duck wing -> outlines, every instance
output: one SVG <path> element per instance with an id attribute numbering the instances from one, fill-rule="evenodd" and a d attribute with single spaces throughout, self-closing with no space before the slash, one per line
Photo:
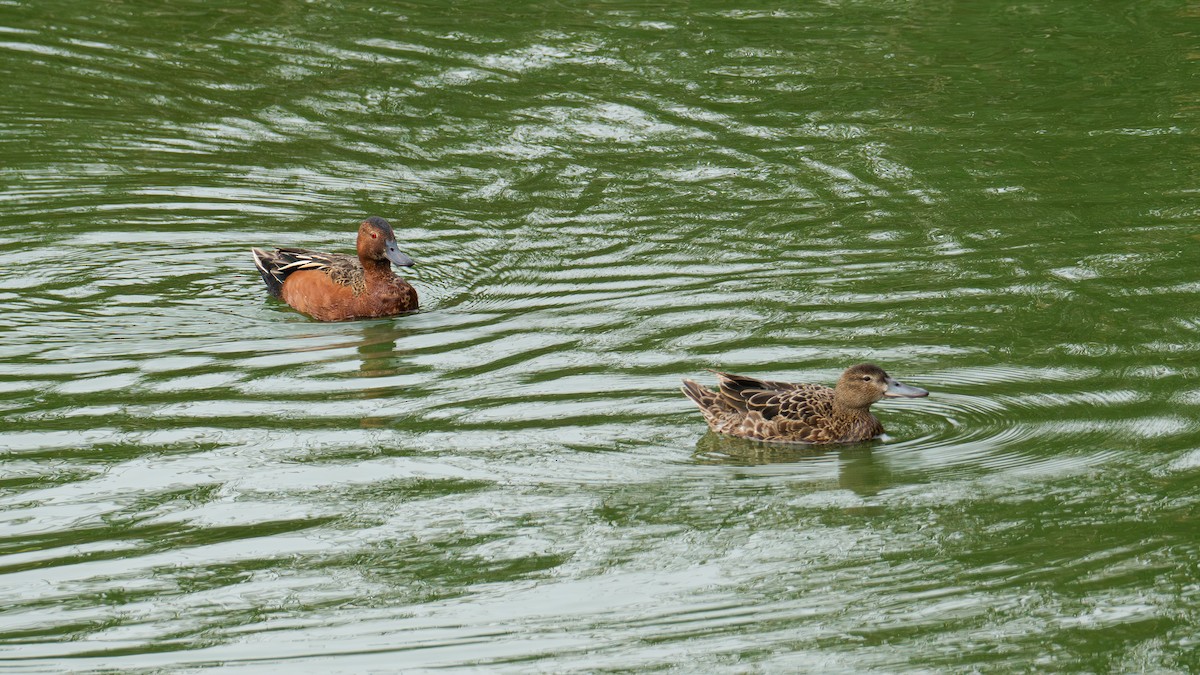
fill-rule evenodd
<path id="1" fill-rule="evenodd" d="M 779 382 L 720 372 L 716 372 L 719 383 L 719 394 L 723 403 L 744 413 L 757 412 L 764 420 L 782 422 L 786 420 L 811 426 L 828 417 L 832 412 L 833 389 L 817 384 Z"/>
<path id="2" fill-rule="evenodd" d="M 365 286 L 365 278 L 364 271 L 357 257 L 345 254 L 317 252 L 299 248 L 279 248 L 272 252 L 256 248 L 252 248 L 255 264 L 270 292 L 277 297 L 281 296 L 283 283 L 290 274 L 304 270 L 324 272 L 337 284 L 354 288 L 357 295 Z"/>

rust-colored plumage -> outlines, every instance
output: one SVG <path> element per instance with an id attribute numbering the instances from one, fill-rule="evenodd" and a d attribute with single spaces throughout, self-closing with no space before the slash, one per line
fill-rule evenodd
<path id="1" fill-rule="evenodd" d="M 869 410 L 872 404 L 885 397 L 921 397 L 929 395 L 927 391 L 898 382 L 876 365 L 860 364 L 846 370 L 834 388 L 816 384 L 776 382 L 714 371 L 718 377 L 718 390 L 710 390 L 691 380 L 683 380 L 683 393 L 697 404 L 711 429 L 718 433 L 761 441 L 823 444 L 861 442 L 883 434 L 883 427 Z"/>
<path id="2" fill-rule="evenodd" d="M 393 230 L 385 219 L 371 216 L 360 224 L 357 241 L 357 257 L 344 254 L 314 252 L 297 248 L 281 248 L 271 252 L 252 248 L 255 263 L 269 291 L 296 309 L 320 321 L 335 321 L 389 316 L 416 310 L 418 306 L 417 292 L 409 283 L 392 271 L 392 264 L 410 267 L 415 263 L 398 250 Z"/>

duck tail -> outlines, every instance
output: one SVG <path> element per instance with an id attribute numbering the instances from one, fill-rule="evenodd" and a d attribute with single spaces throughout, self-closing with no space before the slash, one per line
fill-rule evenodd
<path id="1" fill-rule="evenodd" d="M 729 407 L 724 401 L 718 392 L 709 389 L 691 380 L 684 379 L 681 389 L 684 395 L 694 402 L 705 416 L 709 418 L 730 411 Z"/>
<path id="2" fill-rule="evenodd" d="M 692 380 L 684 379 L 681 389 L 682 393 L 696 404 L 702 409 L 706 408 L 709 403 L 715 398 L 714 393 Z"/>
<path id="3" fill-rule="evenodd" d="M 281 297 L 283 281 L 286 275 L 278 273 L 277 256 L 258 248 L 251 248 L 254 262 L 270 294 L 277 298 Z"/>

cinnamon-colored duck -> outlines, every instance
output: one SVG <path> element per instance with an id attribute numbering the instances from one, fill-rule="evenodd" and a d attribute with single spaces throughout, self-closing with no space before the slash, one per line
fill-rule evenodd
<path id="1" fill-rule="evenodd" d="M 336 321 L 389 316 L 416 310 L 418 306 L 417 292 L 408 282 L 394 273 L 391 264 L 410 268 L 415 262 L 399 250 L 390 224 L 382 218 L 373 215 L 360 223 L 357 239 L 357 257 L 344 254 L 316 252 L 298 248 L 281 248 L 271 252 L 252 247 L 255 264 L 271 294 L 283 300 L 296 309 L 320 321 Z"/>
<path id="2" fill-rule="evenodd" d="M 876 365 L 865 363 L 849 367 L 842 375 L 834 388 L 813 384 L 777 382 L 718 372 L 718 391 L 710 390 L 690 380 L 683 380 L 683 393 L 698 405 L 710 428 L 717 433 L 761 441 L 821 444 L 862 442 L 880 436 L 885 430 L 869 409 L 872 404 L 886 397 L 926 397 L 929 391 L 898 382 Z"/>

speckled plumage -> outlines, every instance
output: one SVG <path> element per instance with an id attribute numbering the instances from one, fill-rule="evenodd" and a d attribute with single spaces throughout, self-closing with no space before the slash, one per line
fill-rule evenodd
<path id="1" fill-rule="evenodd" d="M 684 380 L 683 393 L 697 404 L 711 429 L 718 433 L 760 441 L 822 444 L 859 442 L 875 438 L 884 432 L 883 427 L 869 410 L 871 404 L 887 396 L 914 397 L 926 396 L 929 392 L 896 381 L 874 364 L 860 364 L 845 370 L 835 388 L 815 384 L 778 382 L 718 372 L 718 390 L 712 391 L 691 380 Z"/>

